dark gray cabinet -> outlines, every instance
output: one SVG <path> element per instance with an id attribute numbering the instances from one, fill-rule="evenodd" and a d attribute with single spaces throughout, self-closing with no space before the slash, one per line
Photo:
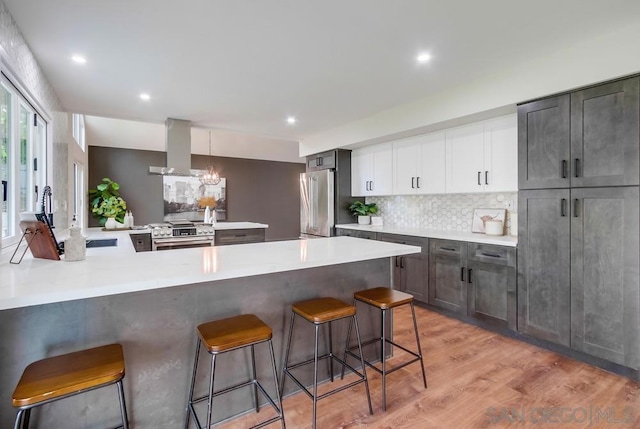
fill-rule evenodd
<path id="1" fill-rule="evenodd" d="M 636 369 L 640 367 L 640 285 L 638 268 L 639 254 L 639 200 L 637 187 L 616 187 L 610 188 L 572 189 L 571 238 L 571 348 Z"/>
<path id="2" fill-rule="evenodd" d="M 359 238 L 369 239 L 376 240 L 378 235 L 376 232 L 371 231 L 357 230 L 342 228 L 336 228 L 336 236 L 347 236 Z"/>
<path id="3" fill-rule="evenodd" d="M 337 155 L 335 150 L 325 152 L 309 156 L 307 156 L 306 161 L 307 166 L 306 171 L 314 171 L 328 169 L 336 169 L 336 159 Z"/>
<path id="4" fill-rule="evenodd" d="M 465 264 L 466 260 L 466 243 L 462 242 L 436 239 L 430 241 L 430 249 L 429 276 L 430 280 L 429 299 L 429 304 L 461 314 L 467 314 L 467 286 L 466 288 L 467 276 Z"/>
<path id="5" fill-rule="evenodd" d="M 594 187 L 636 185 L 640 183 L 639 167 L 640 137 L 639 127 L 640 117 L 640 77 L 633 77 L 550 98 L 523 104 L 518 107 L 518 161 L 519 189 L 540 189 L 578 187 Z"/>
<path id="6" fill-rule="evenodd" d="M 467 243 L 467 281 L 468 315 L 499 327 L 505 327 L 516 331 L 516 249 L 507 247 L 473 243 Z"/>
<path id="7" fill-rule="evenodd" d="M 570 217 L 569 209 L 570 193 L 568 189 L 548 190 L 520 191 L 518 198 L 519 223 L 518 238 L 518 330 L 523 333 L 566 346 L 570 345 Z"/>
<path id="8" fill-rule="evenodd" d="M 381 233 L 377 238 L 381 241 L 417 246 L 421 247 L 422 251 L 418 254 L 399 256 L 393 258 L 393 276 L 394 288 L 413 295 L 415 300 L 422 303 L 427 303 L 429 294 L 429 257 L 428 253 L 429 245 L 429 239 L 420 237 Z"/>
<path id="9" fill-rule="evenodd" d="M 639 185 L 640 140 L 639 124 L 640 118 L 640 78 L 636 77 L 574 92 L 571 96 L 571 187 L 581 187 L 635 185 Z"/>
<path id="10" fill-rule="evenodd" d="M 214 245 L 217 246 L 239 244 L 245 244 L 261 242 L 265 241 L 265 228 L 251 228 L 249 229 L 241 229 L 219 230 L 215 231 Z"/>
<path id="11" fill-rule="evenodd" d="M 567 94 L 532 102 L 518 106 L 518 189 L 562 188 L 570 185 L 569 169 L 570 149 L 570 96 Z"/>

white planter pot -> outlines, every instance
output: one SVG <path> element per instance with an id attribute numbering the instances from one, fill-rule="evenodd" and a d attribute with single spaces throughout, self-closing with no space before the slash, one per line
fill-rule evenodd
<path id="1" fill-rule="evenodd" d="M 106 222 L 105 223 L 105 228 L 108 229 L 114 229 L 118 228 L 119 222 L 117 222 L 115 218 L 108 218 Z"/>
<path id="2" fill-rule="evenodd" d="M 370 223 L 370 216 L 358 216 L 358 224 L 365 225 L 371 224 Z"/>

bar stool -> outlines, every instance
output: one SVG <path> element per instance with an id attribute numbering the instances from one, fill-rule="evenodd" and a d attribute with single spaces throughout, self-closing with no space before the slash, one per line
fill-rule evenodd
<path id="1" fill-rule="evenodd" d="M 289 376 L 313 401 L 313 414 L 312 427 L 316 429 L 316 421 L 317 401 L 328 396 L 364 382 L 370 415 L 373 411 L 364 361 L 361 357 L 361 373 L 333 354 L 331 322 L 351 316 L 351 323 L 355 323 L 356 336 L 360 348 L 360 337 L 356 316 L 356 308 L 334 298 L 327 297 L 293 303 L 287 344 L 283 366 L 281 385 L 281 392 L 284 388 L 285 376 Z M 296 314 L 312 324 L 315 328 L 314 351 L 314 358 L 292 365 L 288 362 L 295 319 Z M 359 376 L 358 380 L 332 390 L 321 395 L 317 394 L 318 378 L 318 360 L 329 358 L 330 364 L 330 375 L 332 383 L 334 378 L 333 371 L 333 360 L 337 361 L 343 368 L 347 367 L 354 373 Z M 314 371 L 313 394 L 289 371 L 310 363 L 314 363 Z M 327 354 L 318 357 L 319 326 L 328 323 L 329 333 L 329 350 Z M 360 354 L 362 355 L 361 347 Z"/>
<path id="2" fill-rule="evenodd" d="M 286 428 L 282 408 L 282 402 L 278 384 L 274 352 L 272 342 L 272 329 L 256 316 L 252 314 L 246 314 L 209 322 L 202 324 L 197 327 L 198 338 L 192 377 L 187 406 L 185 429 L 189 427 L 191 414 L 198 428 L 203 428 L 195 411 L 194 404 L 207 400 L 207 415 L 205 428 L 209 429 L 212 422 L 212 398 L 243 387 L 253 386 L 253 392 L 256 412 L 260 411 L 258 400 L 258 389 L 267 399 L 278 415 L 252 427 L 259 428 L 280 420 L 283 428 Z M 252 379 L 221 390 L 214 392 L 214 380 L 216 357 L 221 354 L 251 346 L 252 374 Z M 274 383 L 279 407 L 257 379 L 256 374 L 255 353 L 254 346 L 264 342 L 268 342 L 270 352 Z M 211 357 L 211 364 L 208 395 L 195 399 L 193 397 L 201 344 L 205 346 Z"/>
<path id="3" fill-rule="evenodd" d="M 16 387 L 12 397 L 12 405 L 18 409 L 14 429 L 28 429 L 31 409 L 49 403 L 113 384 L 117 385 L 121 414 L 122 424 L 118 428 L 128 429 L 128 421 L 122 380 L 125 374 L 124 358 L 121 344 L 111 344 L 103 346 L 43 359 L 30 364 L 25 369 Z"/>
<path id="4" fill-rule="evenodd" d="M 364 361 L 367 365 L 382 375 L 382 401 L 383 411 L 386 411 L 386 376 L 391 373 L 412 363 L 420 362 L 423 380 L 425 388 L 427 388 L 427 383 L 420 343 L 416 318 L 413 299 L 413 295 L 385 287 L 376 288 L 364 290 L 354 293 L 354 307 L 358 301 L 372 306 L 381 310 L 381 333 L 379 338 L 375 338 L 362 344 L 359 348 L 379 342 L 381 347 L 381 369 L 370 362 Z M 418 351 L 414 352 L 386 338 L 386 312 L 389 308 L 390 310 L 404 305 L 410 305 L 412 313 L 414 329 Z M 386 343 L 399 348 L 413 356 L 413 359 L 388 369 L 386 366 Z M 349 346 L 351 331 L 351 323 L 347 336 L 347 344 L 344 358 L 346 361 L 348 355 L 353 357 L 362 359 L 362 351 L 359 356 L 352 352 L 357 348 Z"/>

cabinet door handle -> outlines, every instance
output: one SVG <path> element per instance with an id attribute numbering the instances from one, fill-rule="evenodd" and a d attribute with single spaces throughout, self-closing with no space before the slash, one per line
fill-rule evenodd
<path id="1" fill-rule="evenodd" d="M 574 161 L 574 176 L 577 177 L 575 178 L 580 177 L 579 171 L 580 167 L 580 160 L 579 158 L 575 158 Z"/>
<path id="2" fill-rule="evenodd" d="M 567 160 L 562 160 L 561 167 L 561 174 L 562 178 L 567 178 L 568 172 L 568 164 Z"/>
<path id="3" fill-rule="evenodd" d="M 415 179 L 415 177 L 412 177 L 411 180 L 412 186 L 411 184 L 412 189 L 415 189 L 415 183 L 414 185 Z"/>
<path id="4" fill-rule="evenodd" d="M 472 284 L 472 275 L 473 269 L 469 268 L 468 271 L 468 283 L 471 284 Z"/>
<path id="5" fill-rule="evenodd" d="M 368 191 L 369 189 L 369 181 L 365 181 L 365 190 Z"/>
<path id="6" fill-rule="evenodd" d="M 398 268 L 399 266 L 399 259 L 402 257 L 395 257 L 395 267 Z"/>
<path id="7" fill-rule="evenodd" d="M 463 283 L 465 280 L 465 267 L 461 267 L 461 279 L 460 279 Z"/>
<path id="8" fill-rule="evenodd" d="M 567 201 L 568 200 L 564 198 L 562 199 L 561 200 L 561 217 L 566 217 Z"/>
<path id="9" fill-rule="evenodd" d="M 373 181 L 370 181 L 370 189 L 368 190 L 372 191 L 374 190 L 373 187 L 374 189 Z"/>
<path id="10" fill-rule="evenodd" d="M 481 252 L 481 256 L 483 256 L 495 258 L 502 258 L 502 256 L 498 254 L 494 254 L 490 253 Z"/>
<path id="11" fill-rule="evenodd" d="M 480 185 L 481 187 L 481 171 L 478 171 L 477 179 L 479 187 Z"/>
<path id="12" fill-rule="evenodd" d="M 416 187 L 419 188 L 420 188 L 420 184 L 419 181 L 420 177 L 416 177 Z"/>
<path id="13" fill-rule="evenodd" d="M 401 257 L 400 262 L 400 268 L 403 269 L 404 269 L 404 257 L 405 256 Z"/>
<path id="14" fill-rule="evenodd" d="M 579 203 L 579 199 L 575 198 L 577 199 L 574 199 L 573 216 L 577 218 L 578 216 L 579 218 L 578 211 Z"/>
<path id="15" fill-rule="evenodd" d="M 488 171 L 485 171 L 485 185 L 486 185 L 490 184 L 488 182 Z"/>

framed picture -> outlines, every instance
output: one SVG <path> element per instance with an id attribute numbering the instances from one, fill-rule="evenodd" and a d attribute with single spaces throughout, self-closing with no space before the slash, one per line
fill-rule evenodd
<path id="1" fill-rule="evenodd" d="M 504 226 L 506 214 L 506 209 L 479 209 L 474 209 L 472 223 L 472 233 L 485 233 L 485 225 L 486 221 L 491 220 L 501 220 Z"/>
<path id="2" fill-rule="evenodd" d="M 216 216 L 216 220 L 226 220 L 226 179 L 222 178 L 219 184 L 215 185 L 203 185 L 197 177 L 163 175 L 163 182 L 164 216 L 164 221 L 181 220 L 185 219 L 191 221 L 203 221 L 206 207 L 209 207 L 212 212 Z"/>

